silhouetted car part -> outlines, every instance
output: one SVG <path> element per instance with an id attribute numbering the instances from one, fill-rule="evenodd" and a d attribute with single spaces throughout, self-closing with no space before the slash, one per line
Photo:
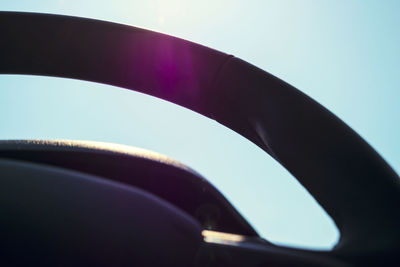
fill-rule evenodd
<path id="1" fill-rule="evenodd" d="M 396 266 L 400 240 L 399 217 L 399 178 L 386 162 L 359 136 L 339 119 L 313 100 L 291 86 L 271 75 L 239 59 L 200 45 L 158 33 L 123 25 L 81 18 L 28 13 L 0 12 L 0 73 L 45 75 L 94 81 L 135 90 L 173 102 L 205 115 L 236 131 L 266 151 L 294 175 L 334 220 L 341 233 L 340 240 L 332 251 L 312 251 L 275 246 L 262 239 L 216 189 L 190 169 L 169 159 L 142 152 L 108 147 L 94 143 L 31 141 L 5 141 L 0 144 L 1 261 L 7 265 L 19 264 L 42 265 L 109 265 L 240 266 Z"/>

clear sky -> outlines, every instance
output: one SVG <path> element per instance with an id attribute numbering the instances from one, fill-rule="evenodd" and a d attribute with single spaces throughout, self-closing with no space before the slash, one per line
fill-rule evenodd
<path id="1" fill-rule="evenodd" d="M 400 168 L 400 80 L 400 1 L 283 1 L 221 1 L 185 1 L 181 0 L 157 1 L 99 0 L 87 1 L 39 0 L 35 1 L 1 0 L 0 10 L 28 11 L 82 16 L 133 25 L 181 37 L 240 57 L 290 83 L 323 104 L 357 131 L 399 172 Z M 55 78 L 14 75 L 2 75 L 0 79 L 0 139 L 70 139 L 102 141 L 131 145 L 163 153 L 194 168 L 221 190 L 226 196 L 264 237 L 276 243 L 312 248 L 331 249 L 340 235 L 331 220 L 313 199 L 286 170 L 253 144 L 217 123 L 185 109 L 155 98 L 118 88 L 87 82 Z"/>

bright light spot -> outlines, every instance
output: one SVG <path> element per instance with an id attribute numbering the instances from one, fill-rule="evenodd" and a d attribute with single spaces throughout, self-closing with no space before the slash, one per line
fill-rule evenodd
<path id="1" fill-rule="evenodd" d="M 167 1 L 163 1 L 159 0 L 157 5 L 158 11 L 158 21 L 160 25 L 163 25 L 169 23 L 178 21 L 182 21 L 183 18 L 186 13 L 187 4 L 186 1 L 174 0 Z"/>
<path id="2" fill-rule="evenodd" d="M 160 25 L 164 25 L 164 18 L 165 17 L 161 16 L 159 18 L 159 23 Z"/>
<path id="3" fill-rule="evenodd" d="M 203 230 L 202 233 L 205 242 L 212 243 L 222 244 L 231 245 L 238 245 L 238 243 L 245 241 L 245 237 L 241 235 L 226 233 L 213 231 L 207 230 Z"/>

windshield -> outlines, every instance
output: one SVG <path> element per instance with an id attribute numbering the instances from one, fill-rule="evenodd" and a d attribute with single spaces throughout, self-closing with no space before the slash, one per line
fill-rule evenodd
<path id="1" fill-rule="evenodd" d="M 389 6 L 379 16 L 379 25 L 374 24 L 376 13 L 373 5 L 361 7 L 354 3 L 345 10 L 340 5 L 285 1 L 234 2 L 228 1 L 136 1 L 91 2 L 67 1 L 20 1 L 3 5 L 2 10 L 10 10 L 53 13 L 87 17 L 123 23 L 166 33 L 206 45 L 242 58 L 268 71 L 302 90 L 333 111 L 358 131 L 383 154 L 395 169 L 399 167 L 400 149 L 395 149 L 400 130 L 391 125 L 399 125 L 399 117 L 395 116 L 397 93 L 389 90 L 398 82 L 394 71 L 400 55 L 397 49 L 399 42 L 389 31 L 382 33 L 380 28 L 391 29 L 396 17 Z M 337 241 L 339 234 L 333 222 L 302 186 L 282 167 L 264 152 L 242 137 L 215 122 L 188 110 L 149 96 L 105 85 L 67 79 L 13 75 L 2 75 L 0 79 L 0 139 L 71 139 L 109 142 L 137 146 L 165 154 L 186 164 L 202 174 L 230 200 L 262 236 L 275 243 L 313 248 L 331 248 Z M 370 40 L 381 39 L 372 46 Z"/>

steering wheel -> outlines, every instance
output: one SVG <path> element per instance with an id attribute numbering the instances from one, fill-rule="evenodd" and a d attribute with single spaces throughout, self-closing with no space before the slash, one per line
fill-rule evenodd
<path id="1" fill-rule="evenodd" d="M 7 265 L 35 264 L 48 265 L 71 265 L 224 266 L 395 266 L 400 247 L 400 194 L 399 177 L 374 149 L 341 120 L 308 96 L 276 77 L 240 59 L 188 41 L 158 33 L 129 26 L 89 19 L 57 15 L 11 12 L 0 12 L 0 73 L 43 75 L 86 80 L 131 89 L 163 99 L 185 107 L 219 122 L 245 137 L 264 150 L 281 164 L 302 184 L 333 219 L 341 234 L 339 241 L 332 251 L 313 251 L 276 246 L 258 236 L 256 232 L 225 198 L 207 181 L 191 169 L 165 157 L 135 149 L 88 142 L 24 141 L 1 141 L 0 146 L 0 193 L 2 218 L 0 222 L 2 255 L 1 260 Z"/>

